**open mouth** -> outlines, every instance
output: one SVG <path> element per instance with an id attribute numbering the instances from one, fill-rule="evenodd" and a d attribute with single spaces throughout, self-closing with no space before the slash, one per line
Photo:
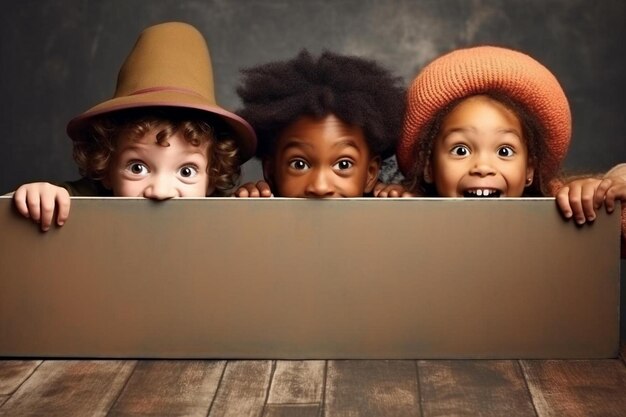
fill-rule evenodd
<path id="1" fill-rule="evenodd" d="M 499 198 L 501 194 L 501 191 L 494 189 L 468 189 L 463 192 L 463 196 L 467 198 Z"/>

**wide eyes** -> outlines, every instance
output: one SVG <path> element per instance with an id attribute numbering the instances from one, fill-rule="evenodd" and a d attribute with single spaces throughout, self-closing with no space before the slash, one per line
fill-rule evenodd
<path id="1" fill-rule="evenodd" d="M 349 169 L 353 167 L 354 163 L 351 161 L 347 159 L 342 159 L 333 165 L 333 169 L 339 170 L 341 171 Z"/>
<path id="2" fill-rule="evenodd" d="M 293 169 L 298 171 L 302 171 L 310 169 L 311 165 L 304 160 L 300 159 L 294 159 L 289 162 L 289 167 Z M 332 166 L 333 170 L 344 171 L 349 169 L 354 166 L 354 162 L 348 159 L 341 159 Z"/>
<path id="3" fill-rule="evenodd" d="M 310 168 L 309 164 L 305 161 L 301 159 L 294 159 L 289 162 L 289 167 L 298 171 L 305 170 L 309 168 Z"/>
<path id="4" fill-rule="evenodd" d="M 133 161 L 128 164 L 127 169 L 128 170 L 134 175 L 145 175 L 149 172 L 148 168 L 144 163 Z"/>
<path id="5" fill-rule="evenodd" d="M 457 145 L 452 148 L 450 152 L 455 156 L 463 157 L 469 155 L 470 152 L 467 146 L 463 145 Z"/>
<path id="6" fill-rule="evenodd" d="M 199 174 L 198 168 L 192 165 L 188 165 L 181 167 L 179 171 L 179 175 L 184 178 L 190 178 L 194 177 Z"/>
<path id="7" fill-rule="evenodd" d="M 465 145 L 455 145 L 450 151 L 451 154 L 457 157 L 465 157 L 471 153 L 469 148 Z M 511 146 L 505 145 L 497 149 L 497 156 L 505 158 L 509 158 L 515 155 L 515 150 Z"/>
<path id="8" fill-rule="evenodd" d="M 508 146 L 503 146 L 499 148 L 497 152 L 499 157 L 510 157 L 514 156 L 515 152 L 512 147 Z"/>
<path id="9" fill-rule="evenodd" d="M 145 176 L 149 174 L 150 170 L 146 164 L 142 162 L 138 161 L 132 161 L 126 166 L 126 170 L 130 172 L 133 176 Z M 185 165 L 178 169 L 177 175 L 183 178 L 192 178 L 198 175 L 199 171 L 198 167 L 194 165 Z"/>

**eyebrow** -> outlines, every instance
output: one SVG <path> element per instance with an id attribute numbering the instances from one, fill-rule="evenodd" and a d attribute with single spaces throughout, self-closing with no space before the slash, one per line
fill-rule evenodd
<path id="1" fill-rule="evenodd" d="M 307 140 L 294 137 L 289 139 L 289 142 L 281 149 L 284 151 L 294 148 L 304 147 L 309 149 L 313 149 L 314 145 Z M 348 137 L 341 140 L 332 145 L 332 148 L 337 148 L 350 147 L 360 152 L 361 150 L 354 139 Z"/>
<path id="2" fill-rule="evenodd" d="M 352 147 L 358 150 L 359 150 L 359 148 L 355 140 L 349 137 L 348 138 L 341 140 L 333 145 L 333 148 L 342 147 Z"/>

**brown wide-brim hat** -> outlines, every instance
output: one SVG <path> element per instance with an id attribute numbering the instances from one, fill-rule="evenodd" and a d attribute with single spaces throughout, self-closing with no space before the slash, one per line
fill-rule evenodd
<path id="1" fill-rule="evenodd" d="M 456 50 L 437 58 L 425 67 L 413 81 L 407 93 L 407 111 L 403 127 L 403 134 L 397 146 L 397 157 L 399 168 L 404 175 L 410 175 L 418 159 L 419 141 L 425 129 L 429 128 L 437 114 L 454 101 L 470 96 L 491 92 L 498 92 L 519 103 L 538 120 L 545 135 L 545 148 L 547 153 L 542 173 L 550 177 L 558 169 L 564 158 L 570 143 L 572 126 L 570 108 L 564 92 L 554 75 L 544 66 L 528 55 L 509 49 L 490 46 L 480 46 Z"/>
<path id="2" fill-rule="evenodd" d="M 213 74 L 209 50 L 202 34 L 195 28 L 189 24 L 177 22 L 168 22 L 149 27 L 142 32 L 119 72 L 116 89 L 113 98 L 95 106 L 71 120 L 67 127 L 67 133 L 73 139 L 81 138 L 83 132 L 90 124 L 93 117 L 120 110 L 147 107 L 171 107 L 186 108 L 204 111 L 220 118 L 231 127 L 238 145 L 240 162 L 244 162 L 255 154 L 257 140 L 253 129 L 244 119 L 218 105 L 215 98 Z"/>

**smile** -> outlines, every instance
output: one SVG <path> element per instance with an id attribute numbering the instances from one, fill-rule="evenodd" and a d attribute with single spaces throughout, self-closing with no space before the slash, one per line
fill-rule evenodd
<path id="1" fill-rule="evenodd" d="M 494 189 L 484 188 L 486 189 L 468 189 L 463 192 L 463 196 L 469 198 L 497 198 L 501 196 L 501 191 Z"/>

